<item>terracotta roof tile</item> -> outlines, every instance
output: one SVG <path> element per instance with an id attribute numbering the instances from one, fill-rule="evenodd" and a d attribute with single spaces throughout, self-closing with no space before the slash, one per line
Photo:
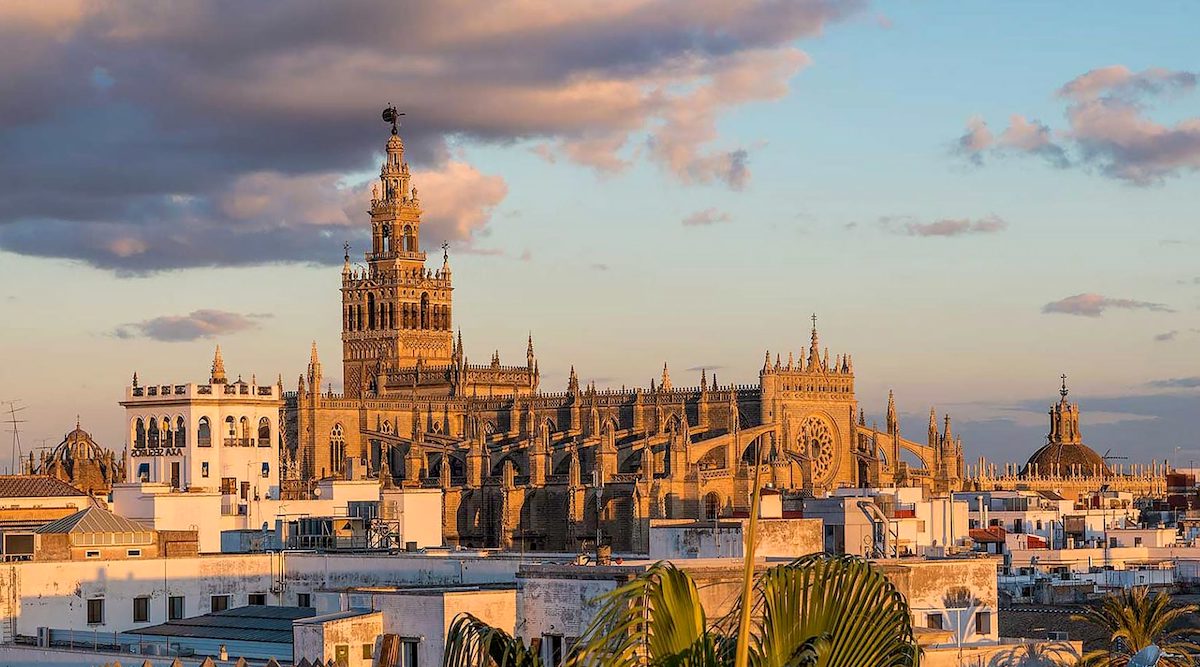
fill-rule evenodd
<path id="1" fill-rule="evenodd" d="M 81 496 L 87 495 L 68 483 L 54 477 L 39 475 L 8 475 L 0 477 L 0 498 L 45 497 Z"/>

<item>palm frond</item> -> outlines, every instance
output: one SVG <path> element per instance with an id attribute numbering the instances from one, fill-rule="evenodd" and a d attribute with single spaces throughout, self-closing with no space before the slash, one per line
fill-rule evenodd
<path id="1" fill-rule="evenodd" d="M 519 638 L 514 637 L 503 630 L 491 626 L 471 614 L 464 612 L 455 617 L 447 633 L 443 663 L 443 667 L 543 667 L 540 657 Z"/>
<path id="2" fill-rule="evenodd" d="M 599 610 L 580 640 L 569 661 L 573 667 L 621 667 L 648 663 L 680 666 L 717 664 L 718 646 L 713 636 L 707 632 L 706 619 L 695 583 L 687 574 L 668 562 L 659 562 L 651 566 L 637 578 L 597 599 Z"/>

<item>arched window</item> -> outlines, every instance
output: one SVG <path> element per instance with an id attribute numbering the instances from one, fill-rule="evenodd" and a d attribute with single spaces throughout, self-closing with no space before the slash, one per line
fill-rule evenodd
<path id="1" fill-rule="evenodd" d="M 373 293 L 367 293 L 368 329 L 372 330 L 376 329 L 376 324 L 377 320 L 376 313 L 376 307 L 375 298 Z"/>
<path id="2" fill-rule="evenodd" d="M 708 520 L 714 520 L 718 518 L 721 507 L 721 500 L 719 495 L 715 492 L 710 492 L 704 496 L 704 517 Z"/>
<path id="3" fill-rule="evenodd" d="M 421 297 L 420 308 L 420 328 L 425 329 L 430 328 L 430 310 L 429 297 L 428 293 L 423 293 Z"/>
<path id="4" fill-rule="evenodd" d="M 392 329 L 396 329 L 396 319 L 394 309 L 396 304 L 392 303 L 388 303 L 388 328 Z"/>
<path id="5" fill-rule="evenodd" d="M 174 436 L 175 446 L 182 448 L 187 446 L 186 433 L 186 425 L 182 416 L 177 416 L 176 425 Z"/>
<path id="6" fill-rule="evenodd" d="M 382 425 L 381 432 L 385 434 L 392 434 L 392 426 L 390 421 L 385 420 Z"/>
<path id="7" fill-rule="evenodd" d="M 225 445 L 231 446 L 236 444 L 237 432 L 237 427 L 235 419 L 231 416 L 227 416 L 225 420 L 226 430 L 226 434 L 225 436 L 226 440 Z"/>
<path id="8" fill-rule="evenodd" d="M 211 428 L 209 420 L 207 417 L 201 417 L 198 422 L 197 431 L 197 445 L 200 447 L 211 447 Z"/>
<path id="9" fill-rule="evenodd" d="M 269 447 L 271 443 L 270 440 L 270 423 L 268 417 L 263 417 L 259 420 L 258 429 L 258 447 Z"/>
<path id="10" fill-rule="evenodd" d="M 381 244 L 383 253 L 387 253 L 392 250 L 391 245 L 391 227 L 387 224 L 383 224 L 381 231 Z"/>
<path id="11" fill-rule="evenodd" d="M 330 460 L 331 470 L 336 473 L 341 471 L 344 463 L 346 447 L 344 437 L 343 427 L 340 423 L 336 423 L 332 429 L 330 435 Z"/>
<path id="12" fill-rule="evenodd" d="M 162 435 L 161 439 L 163 447 L 170 448 L 174 447 L 174 435 L 172 429 L 172 421 L 169 416 L 165 416 L 160 420 Z"/>
<path id="13" fill-rule="evenodd" d="M 160 445 L 160 434 L 157 423 L 157 419 L 152 417 L 149 421 L 147 432 L 147 443 L 150 449 L 158 448 Z"/>
<path id="14" fill-rule="evenodd" d="M 409 252 L 416 252 L 416 240 L 411 226 L 406 226 L 404 230 L 404 236 L 405 250 Z"/>
<path id="15" fill-rule="evenodd" d="M 241 439 L 240 445 L 248 445 L 252 435 L 251 427 L 249 419 L 243 415 L 239 421 L 239 436 Z"/>
<path id="16" fill-rule="evenodd" d="M 134 444 L 135 448 L 146 448 L 146 428 L 143 419 L 139 417 L 136 421 L 135 430 L 135 435 Z"/>

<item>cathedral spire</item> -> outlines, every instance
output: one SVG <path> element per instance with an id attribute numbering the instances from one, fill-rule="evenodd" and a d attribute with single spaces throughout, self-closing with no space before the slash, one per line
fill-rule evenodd
<path id="1" fill-rule="evenodd" d="M 528 336 L 527 349 L 527 367 L 532 368 L 535 362 L 535 356 L 533 343 L 532 336 L 532 332 L 530 331 Z"/>
<path id="2" fill-rule="evenodd" d="M 661 379 L 660 389 L 664 391 L 668 391 L 672 389 L 671 382 L 667 362 L 664 362 Z"/>
<path id="3" fill-rule="evenodd" d="M 815 313 L 811 316 L 812 324 L 810 346 L 808 356 L 808 363 L 807 370 L 810 371 L 818 370 L 820 365 L 820 353 L 819 338 L 816 324 L 818 319 Z"/>
<path id="4" fill-rule="evenodd" d="M 930 411 L 928 430 L 928 444 L 932 446 L 936 444 L 938 439 L 938 429 L 936 412 L 936 408 L 931 406 Z"/>
<path id="5" fill-rule="evenodd" d="M 886 417 L 886 425 L 888 433 L 894 435 L 898 432 L 898 422 L 894 394 L 893 390 L 889 390 Z"/>
<path id="6" fill-rule="evenodd" d="M 315 340 L 311 344 L 310 359 L 307 370 L 307 380 L 311 391 L 318 392 L 322 378 L 321 364 L 320 363 Z"/>
<path id="7" fill-rule="evenodd" d="M 226 384 L 227 380 L 221 350 L 220 345 L 216 345 L 214 359 L 212 363 L 211 371 L 210 384 Z"/>

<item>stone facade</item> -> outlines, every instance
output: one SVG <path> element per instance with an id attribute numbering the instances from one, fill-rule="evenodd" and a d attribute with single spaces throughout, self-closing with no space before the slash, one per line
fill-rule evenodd
<path id="1" fill-rule="evenodd" d="M 25 473 L 32 475 L 45 475 L 57 478 L 70 484 L 87 494 L 107 495 L 114 483 L 124 481 L 125 470 L 124 457 L 118 458 L 113 452 L 98 445 L 87 432 L 81 429 L 78 420 L 75 429 L 65 435 L 63 441 L 50 452 L 44 452 L 39 461 L 30 451 Z"/>
<path id="2" fill-rule="evenodd" d="M 543 392 L 531 335 L 524 365 L 504 365 L 496 353 L 486 365 L 468 361 L 460 335 L 452 336 L 452 274 L 446 251 L 440 270 L 427 270 L 420 242 L 420 203 L 403 157 L 403 142 L 393 133 L 371 205 L 372 246 L 364 270 L 351 266 L 348 250 L 342 272 L 343 394 L 322 391 L 323 373 L 315 345 L 296 391 L 285 395 L 286 440 L 300 486 L 330 476 L 356 475 L 359 469 L 388 483 L 444 489 L 444 534 L 449 544 L 532 550 L 578 550 L 598 537 L 619 550 L 646 553 L 650 518 L 703 518 L 746 510 L 754 475 L 791 496 L 820 494 L 842 486 L 917 485 L 942 494 L 959 488 L 963 474 L 961 440 L 953 436 L 948 416 L 941 431 L 932 417 L 928 438 L 922 443 L 901 437 L 894 399 L 889 396 L 885 429 L 867 426 L 856 396 L 854 366 L 850 355 L 831 356 L 820 344 L 815 318 L 806 350 L 765 359 L 756 385 L 722 384 L 702 371 L 698 386 L 675 387 L 664 363 L 660 381 L 645 388 L 615 390 L 582 384 L 572 367 L 565 391 Z M 918 468 L 900 460 L 904 451 L 921 461 Z"/>

